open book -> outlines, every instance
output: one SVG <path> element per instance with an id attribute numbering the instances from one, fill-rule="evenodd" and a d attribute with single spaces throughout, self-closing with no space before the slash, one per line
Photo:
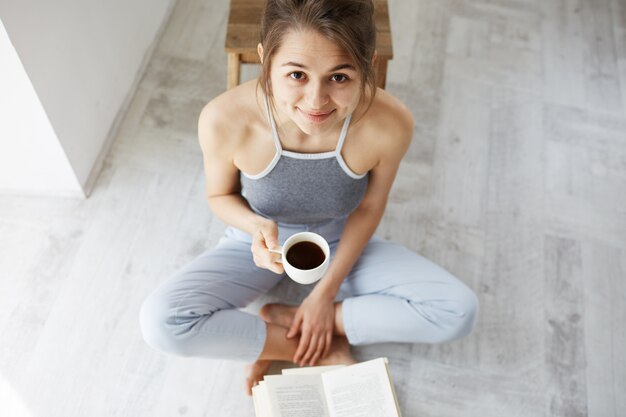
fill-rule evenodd
<path id="1" fill-rule="evenodd" d="M 263 380 L 253 388 L 253 395 L 256 417 L 401 417 L 394 388 L 388 370 L 386 357 L 376 359 L 347 366 L 325 366 L 285 369 L 282 375 L 266 375 Z"/>

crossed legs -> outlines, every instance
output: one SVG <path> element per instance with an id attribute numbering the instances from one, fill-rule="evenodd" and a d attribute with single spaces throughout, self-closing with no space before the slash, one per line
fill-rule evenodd
<path id="1" fill-rule="evenodd" d="M 145 301 L 141 311 L 141 325 L 145 340 L 156 349 L 177 355 L 242 360 L 254 363 L 249 367 L 247 387 L 251 387 L 264 373 L 272 360 L 292 361 L 298 344 L 298 338 L 285 338 L 297 307 L 274 304 L 266 306 L 260 312 L 261 318 L 239 310 L 270 289 L 283 277 L 256 267 L 251 258 L 248 241 L 225 238 L 215 249 L 205 252 L 151 294 Z M 348 344 L 357 345 L 387 342 L 416 343 L 439 343 L 448 342 L 467 335 L 472 328 L 478 307 L 476 297 L 463 283 L 442 268 L 401 246 L 374 238 L 367 246 L 343 284 L 339 295 L 344 299 L 335 308 L 335 336 L 330 353 L 320 364 L 353 362 Z"/>

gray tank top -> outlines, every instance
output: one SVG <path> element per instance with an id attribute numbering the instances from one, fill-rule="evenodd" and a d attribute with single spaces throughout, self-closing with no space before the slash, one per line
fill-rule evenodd
<path id="1" fill-rule="evenodd" d="M 267 105 L 268 117 L 272 128 L 276 152 L 272 162 L 260 173 L 252 176 L 241 171 L 242 194 L 254 211 L 263 216 L 281 223 L 296 224 L 309 224 L 323 222 L 347 216 L 358 206 L 365 194 L 368 182 L 368 173 L 357 175 L 346 165 L 341 153 L 352 115 L 346 117 L 335 151 L 320 153 L 299 153 L 283 150 L 280 141 L 274 119 Z"/>

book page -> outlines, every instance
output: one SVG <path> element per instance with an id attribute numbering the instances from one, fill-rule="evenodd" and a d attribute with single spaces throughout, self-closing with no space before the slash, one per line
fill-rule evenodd
<path id="1" fill-rule="evenodd" d="M 400 417 L 400 412 L 398 408 L 392 383 L 387 370 L 386 359 L 381 358 L 353 365 L 337 370 L 324 373 L 322 376 L 330 417 Z"/>
<path id="2" fill-rule="evenodd" d="M 260 381 L 258 385 L 256 385 L 252 388 L 255 413 L 256 417 L 271 417 L 271 407 L 270 409 L 268 394 L 265 381 Z"/>
<path id="3" fill-rule="evenodd" d="M 286 368 L 282 370 L 282 375 L 301 375 L 308 374 L 306 375 L 315 374 L 320 374 L 325 372 L 342 368 L 347 365 L 328 365 L 326 366 L 314 366 L 310 367 L 290 368 Z"/>
<path id="4" fill-rule="evenodd" d="M 319 375 L 267 375 L 264 379 L 269 396 L 269 401 L 271 405 L 272 417 L 329 417 L 321 379 Z"/>

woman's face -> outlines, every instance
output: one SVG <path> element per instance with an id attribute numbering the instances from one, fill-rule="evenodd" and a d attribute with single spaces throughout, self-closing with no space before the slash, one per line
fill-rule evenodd
<path id="1" fill-rule="evenodd" d="M 361 76 L 352 60 L 340 47 L 325 37 L 314 31 L 292 31 L 286 34 L 281 45 L 272 58 L 270 74 L 274 103 L 281 116 L 289 118 L 307 135 L 319 135 L 330 130 L 356 109 L 361 97 Z"/>

